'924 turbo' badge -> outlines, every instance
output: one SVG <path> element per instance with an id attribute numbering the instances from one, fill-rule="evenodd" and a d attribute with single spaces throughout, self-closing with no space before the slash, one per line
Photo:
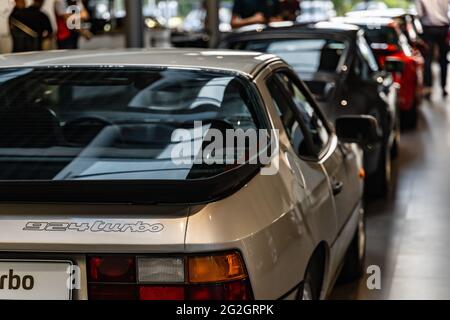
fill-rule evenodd
<path id="1" fill-rule="evenodd" d="M 92 222 L 75 223 L 61 222 L 27 222 L 23 230 L 26 231 L 38 231 L 61 232 L 71 231 L 80 232 L 110 232 L 114 233 L 121 232 L 134 232 L 143 233 L 147 232 L 156 233 L 160 232 L 164 229 L 164 225 L 160 223 L 155 223 L 151 224 L 140 221 L 132 223 L 107 222 L 99 220 Z"/>

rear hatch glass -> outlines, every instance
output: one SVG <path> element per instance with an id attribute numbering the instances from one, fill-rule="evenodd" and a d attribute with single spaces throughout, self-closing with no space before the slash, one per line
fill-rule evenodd
<path id="1" fill-rule="evenodd" d="M 386 26 L 366 26 L 364 27 L 366 35 L 370 43 L 381 44 L 388 44 L 397 45 L 399 41 L 399 37 L 397 32 L 394 28 Z"/>
<path id="2" fill-rule="evenodd" d="M 0 182 L 38 182 L 125 181 L 187 181 L 212 178 L 236 169 L 237 159 L 248 155 L 248 144 L 228 148 L 215 149 L 207 155 L 205 137 L 214 129 L 225 134 L 226 130 L 260 129 L 263 117 L 259 109 L 249 81 L 232 74 L 194 70 L 114 68 L 61 68 L 21 68 L 0 70 Z M 234 158 L 235 162 L 227 163 L 199 161 L 199 157 L 219 156 L 220 152 Z"/>
<path id="3" fill-rule="evenodd" d="M 277 39 L 257 40 L 237 42 L 232 44 L 232 49 L 246 50 L 264 52 L 277 55 L 283 59 L 293 67 L 297 73 L 308 78 L 309 75 L 319 72 L 332 73 L 336 73 L 345 59 L 348 44 L 341 41 L 330 39 L 323 39 L 306 38 L 304 39 Z"/>

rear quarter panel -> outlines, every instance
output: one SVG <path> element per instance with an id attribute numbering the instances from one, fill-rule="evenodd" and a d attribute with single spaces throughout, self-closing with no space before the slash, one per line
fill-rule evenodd
<path id="1" fill-rule="evenodd" d="M 189 217 L 186 238 L 186 252 L 204 252 L 237 249 L 242 253 L 250 278 L 255 299 L 277 299 L 287 293 L 301 282 L 310 256 L 315 245 L 304 222 L 302 214 L 293 203 L 292 195 L 295 190 L 295 182 L 291 179 L 289 170 L 281 164 L 279 174 L 274 176 L 257 176 L 238 192 L 226 199 L 210 204 L 200 211 Z"/>

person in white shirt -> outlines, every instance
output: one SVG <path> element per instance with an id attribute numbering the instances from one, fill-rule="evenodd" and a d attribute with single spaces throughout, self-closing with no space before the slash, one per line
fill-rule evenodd
<path id="1" fill-rule="evenodd" d="M 441 85 L 444 98 L 448 95 L 447 89 L 448 60 L 447 56 L 449 51 L 448 36 L 450 21 L 448 14 L 450 0 L 416 0 L 416 6 L 418 15 L 420 18 L 424 28 L 424 41 L 428 44 L 429 48 L 425 58 L 425 71 L 424 80 L 426 89 L 425 93 L 425 97 L 429 99 L 431 94 L 431 90 L 433 83 L 433 79 L 431 66 L 432 64 L 435 45 L 439 48 L 441 75 Z"/>

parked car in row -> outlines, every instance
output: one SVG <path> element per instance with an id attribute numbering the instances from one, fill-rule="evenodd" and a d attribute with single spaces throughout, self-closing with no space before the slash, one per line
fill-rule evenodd
<path id="1" fill-rule="evenodd" d="M 423 54 L 426 50 L 425 45 L 422 39 L 423 33 L 423 27 L 420 20 L 415 13 L 402 9 L 398 9 L 375 10 L 371 10 L 356 12 L 349 12 L 345 15 L 348 17 L 364 17 L 371 18 L 375 17 L 388 18 L 393 19 L 398 25 L 400 29 L 407 38 L 409 43 L 412 48 L 416 50 L 420 50 Z"/>
<path id="2" fill-rule="evenodd" d="M 421 103 L 423 95 L 424 59 L 420 51 L 412 48 L 408 42 L 408 39 L 394 20 L 390 18 L 366 17 L 365 15 L 359 16 L 352 15 L 351 17 L 334 19 L 336 21 L 354 24 L 364 28 L 366 36 L 378 60 L 379 64 L 383 67 L 387 60 L 398 60 L 402 62 L 404 66 L 402 72 L 394 72 L 394 80 L 400 84 L 399 99 L 399 107 L 401 114 L 402 125 L 406 128 L 412 128 L 416 127 L 418 118 L 418 109 Z"/>
<path id="3" fill-rule="evenodd" d="M 400 133 L 397 118 L 397 90 L 390 73 L 380 70 L 371 50 L 364 37 L 364 32 L 354 25 L 324 22 L 313 25 L 300 25 L 283 28 L 269 28 L 249 32 L 235 33 L 224 40 L 221 46 L 225 48 L 258 51 L 278 55 L 291 65 L 304 81 L 315 96 L 323 110 L 331 120 L 335 120 L 344 115 L 370 115 L 376 117 L 381 129 L 382 140 L 365 153 L 365 168 L 367 175 L 367 193 L 377 196 L 386 194 L 391 183 L 391 156 L 397 152 Z M 393 62 L 394 67 L 398 66 Z"/>
<path id="4" fill-rule="evenodd" d="M 129 51 L 55 52 L 1 56 L 0 74 L 0 272 L 11 270 L 34 278 L 34 286 L 25 290 L 0 289 L 1 299 L 225 299 L 314 299 L 326 297 L 339 274 L 347 279 L 359 276 L 364 265 L 365 241 L 361 150 L 355 143 L 371 146 L 378 140 L 377 122 L 373 117 L 355 117 L 353 113 L 336 119 L 336 131 L 332 128 L 308 90 L 289 65 L 276 56 L 251 52 L 176 50 Z M 262 133 L 259 141 L 269 142 L 264 149 L 255 149 L 246 138 L 242 144 L 220 144 L 214 139 L 230 132 Z M 76 266 L 80 271 L 79 288 L 71 290 L 67 285 L 67 269 Z M 328 48 L 335 49 L 341 45 L 330 43 Z"/>

